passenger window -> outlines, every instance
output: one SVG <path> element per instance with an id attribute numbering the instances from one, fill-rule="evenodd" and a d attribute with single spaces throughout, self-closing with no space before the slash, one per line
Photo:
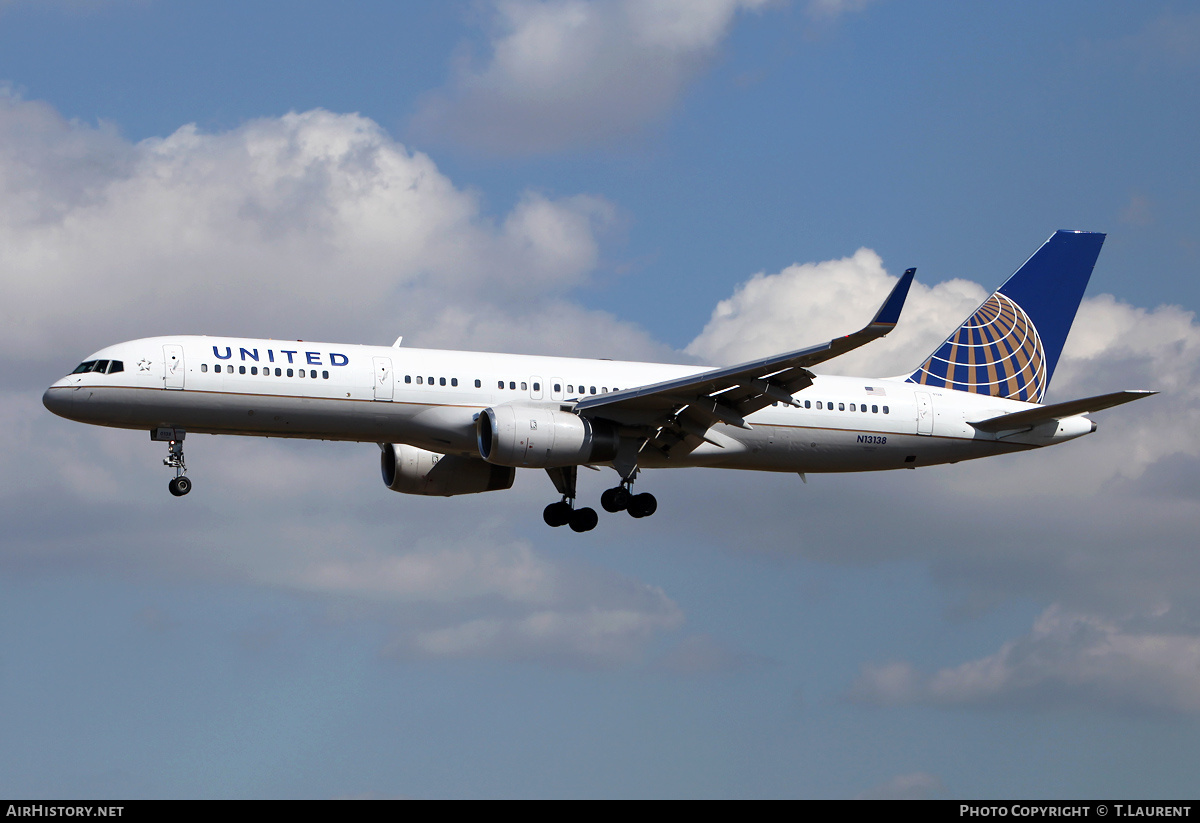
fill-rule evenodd
<path id="1" fill-rule="evenodd" d="M 601 392 L 604 393 L 608 393 L 608 388 L 606 387 L 602 387 Z"/>
<path id="2" fill-rule="evenodd" d="M 562 385 L 560 384 L 554 384 L 553 389 L 554 392 L 557 393 L 562 391 Z"/>
<path id="3" fill-rule="evenodd" d="M 481 381 L 477 378 L 474 382 L 475 389 L 476 388 L 481 388 Z"/>
<path id="4" fill-rule="evenodd" d="M 416 383 L 419 385 L 423 385 L 423 376 L 418 375 L 416 378 Z"/>
<path id="5" fill-rule="evenodd" d="M 322 378 L 324 379 L 328 379 L 329 377 L 329 373 L 327 370 L 323 370 L 322 373 Z"/>
<path id="6" fill-rule="evenodd" d="M 287 377 L 293 377 L 294 375 L 294 371 L 291 367 L 286 370 Z"/>
<path id="7" fill-rule="evenodd" d="M 220 364 L 216 364 L 215 366 L 214 364 L 214 372 L 219 373 L 221 373 L 222 369 L 221 365 Z"/>
<path id="8" fill-rule="evenodd" d="M 451 381 L 451 386 L 453 387 L 457 387 L 458 383 L 457 378 L 452 378 Z"/>
<path id="9" fill-rule="evenodd" d="M 515 381 L 510 381 L 509 384 L 509 389 L 511 390 L 515 390 L 516 386 Z"/>
<path id="10" fill-rule="evenodd" d="M 871 412 L 874 413 L 878 413 L 878 406 L 873 404 L 871 407 Z"/>
<path id="11" fill-rule="evenodd" d="M 521 386 L 521 391 L 527 391 L 528 389 L 527 383 L 525 381 L 521 381 L 520 387 Z"/>
<path id="12" fill-rule="evenodd" d="M 845 404 L 843 403 L 839 403 L 838 406 L 838 410 L 840 411 L 844 411 L 845 409 Z"/>
<path id="13" fill-rule="evenodd" d="M 275 370 L 275 376 L 282 376 L 282 372 L 280 367 L 276 367 Z"/>
<path id="14" fill-rule="evenodd" d="M 316 379 L 317 375 L 317 374 L 316 370 L 310 370 L 310 371 L 309 375 L 311 379 Z"/>
<path id="15" fill-rule="evenodd" d="M 404 380 L 405 384 L 410 384 L 412 383 L 412 379 L 411 375 L 405 375 L 405 376 Z"/>
<path id="16" fill-rule="evenodd" d="M 439 385 L 441 386 L 445 386 L 446 384 L 446 380 L 443 376 L 442 378 L 439 378 Z"/>
<path id="17" fill-rule="evenodd" d="M 207 372 L 208 367 L 207 364 L 201 364 L 201 372 L 203 373 Z"/>
<path id="18" fill-rule="evenodd" d="M 573 394 L 574 392 L 574 388 L 573 384 L 568 384 L 567 387 L 567 393 L 569 393 Z"/>
<path id="19" fill-rule="evenodd" d="M 590 394 L 594 395 L 598 392 L 596 392 L 596 387 L 591 385 L 590 390 Z"/>
<path id="20" fill-rule="evenodd" d="M 246 368 L 244 365 L 240 365 L 242 366 L 239 366 L 239 373 L 244 375 L 245 373 L 246 375 Z"/>
<path id="21" fill-rule="evenodd" d="M 804 407 L 807 409 L 811 409 L 811 401 L 805 399 L 804 403 Z"/>
<path id="22" fill-rule="evenodd" d="M 884 415 L 885 414 L 889 414 L 889 407 L 885 405 L 885 406 L 882 407 Z"/>
<path id="23" fill-rule="evenodd" d="M 427 379 L 427 384 L 430 385 L 434 385 L 434 377 L 430 376 Z"/>
<path id="24" fill-rule="evenodd" d="M 823 409 L 823 405 L 822 401 L 816 401 L 816 406 L 817 410 L 821 410 Z"/>
<path id="25" fill-rule="evenodd" d="M 849 410 L 852 412 L 856 411 L 856 406 L 853 402 L 852 404 L 851 402 Z"/>
<path id="26" fill-rule="evenodd" d="M 534 381 L 533 386 L 533 391 L 538 392 L 542 391 L 541 390 L 540 383 Z"/>
<path id="27" fill-rule="evenodd" d="M 504 381 L 498 381 L 498 388 L 503 390 L 504 386 Z"/>

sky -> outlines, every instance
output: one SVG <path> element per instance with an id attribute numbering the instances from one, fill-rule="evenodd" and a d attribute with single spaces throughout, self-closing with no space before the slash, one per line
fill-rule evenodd
<path id="1" fill-rule="evenodd" d="M 1195 161 L 1200 14 L 1185 2 L 960 3 L 913 0 L 483 0 L 444 3 L 113 0 L 0 0 L 0 480 L 0 795 L 50 798 L 495 797 L 1192 798 L 1200 759 L 1200 330 L 1200 168 Z M 376 445 L 201 436 L 187 439 L 191 495 L 170 497 L 162 448 L 140 432 L 80 426 L 42 408 L 43 389 L 105 344 L 161 334 L 211 334 L 447 348 L 724 364 L 822 342 L 862 326 L 906 267 L 918 275 L 897 331 L 824 367 L 821 372 L 887 377 L 913 368 L 1057 228 L 1108 233 L 1047 400 L 1145 387 L 1161 395 L 1095 415 L 1098 432 L 1057 448 L 908 472 L 808 476 L 698 470 L 644 473 L 636 485 L 658 496 L 658 513 L 644 521 L 608 515 L 587 535 L 543 526 L 540 509 L 558 497 L 544 472 L 520 472 L 513 490 L 447 499 L 395 495 L 379 482 Z M 581 471 L 581 497 L 597 497 L 614 476 Z"/>

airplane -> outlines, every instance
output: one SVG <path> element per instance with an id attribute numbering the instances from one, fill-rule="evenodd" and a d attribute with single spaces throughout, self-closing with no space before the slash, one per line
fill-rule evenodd
<path id="1" fill-rule="evenodd" d="M 870 323 L 854 333 L 809 347 L 724 368 L 411 348 L 309 342 L 198 336 L 151 337 L 102 348 L 45 391 L 42 402 L 53 414 L 84 423 L 149 431 L 152 440 L 168 443 L 169 492 L 180 497 L 191 491 L 182 446 L 188 432 L 378 443 L 385 487 L 406 494 L 448 496 L 509 489 L 519 468 L 545 469 L 561 497 L 542 513 L 546 524 L 586 533 L 599 523 L 595 509 L 576 506 L 578 468 L 615 468 L 620 482 L 600 495 L 601 508 L 639 518 L 654 514 L 658 503 L 650 492 L 633 493 L 633 483 L 643 469 L 702 467 L 799 473 L 872 471 L 922 467 L 1038 448 L 1074 439 L 1097 429 L 1087 414 L 1155 394 L 1152 390 L 1124 391 L 1047 405 L 1042 402 L 1104 240 L 1102 232 L 1057 231 L 913 372 L 890 378 L 817 376 L 811 368 L 889 333 L 898 321 L 916 269 L 906 269 Z"/>

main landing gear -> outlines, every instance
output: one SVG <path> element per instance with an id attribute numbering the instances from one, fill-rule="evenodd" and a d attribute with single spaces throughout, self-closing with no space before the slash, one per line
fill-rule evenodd
<path id="1" fill-rule="evenodd" d="M 657 509 L 657 502 L 655 497 L 649 493 L 633 494 L 630 489 L 631 481 L 624 481 L 618 486 L 607 490 L 601 494 L 601 505 L 607 512 L 614 513 L 626 510 L 633 518 L 643 518 L 654 514 Z"/>
<path id="2" fill-rule="evenodd" d="M 186 467 L 183 451 L 183 442 L 186 432 L 182 429 L 160 428 L 151 431 L 151 440 L 168 442 L 168 455 L 163 461 L 164 465 L 175 470 L 176 476 L 169 481 L 168 487 L 169 491 L 173 496 L 180 497 L 189 493 L 192 488 L 192 482 L 186 475 Z"/>
<path id="3" fill-rule="evenodd" d="M 546 469 L 556 488 L 563 496 L 560 502 L 549 504 L 543 512 L 543 518 L 547 525 L 554 527 L 569 525 L 574 532 L 581 533 L 594 529 L 598 522 L 598 516 L 594 509 L 588 508 L 574 509 L 577 483 L 577 466 Z"/>
<path id="4" fill-rule="evenodd" d="M 594 529 L 598 523 L 598 515 L 593 508 L 575 508 L 577 467 L 546 469 L 556 487 L 563 496 L 561 501 L 548 505 L 543 512 L 543 520 L 551 527 L 569 526 L 575 532 L 585 532 Z M 601 494 L 601 505 L 604 510 L 611 513 L 626 511 L 634 518 L 641 518 L 653 515 L 657 508 L 656 498 L 650 493 L 633 494 L 630 489 L 632 482 L 631 478 L 622 481 L 619 486 L 607 490 Z"/>
<path id="5" fill-rule="evenodd" d="M 573 508 L 573 498 L 564 497 L 562 501 L 548 505 L 544 510 L 543 519 L 550 527 L 557 527 L 568 524 L 573 531 L 580 533 L 594 529 L 598 522 L 598 516 L 594 509 L 588 507 L 577 509 Z"/>

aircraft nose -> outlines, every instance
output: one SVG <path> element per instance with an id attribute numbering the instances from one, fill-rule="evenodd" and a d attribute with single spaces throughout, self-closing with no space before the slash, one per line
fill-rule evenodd
<path id="1" fill-rule="evenodd" d="M 51 386 L 43 393 L 43 405 L 54 414 L 64 417 L 69 417 L 69 413 L 74 403 L 74 392 L 71 388 Z"/>

